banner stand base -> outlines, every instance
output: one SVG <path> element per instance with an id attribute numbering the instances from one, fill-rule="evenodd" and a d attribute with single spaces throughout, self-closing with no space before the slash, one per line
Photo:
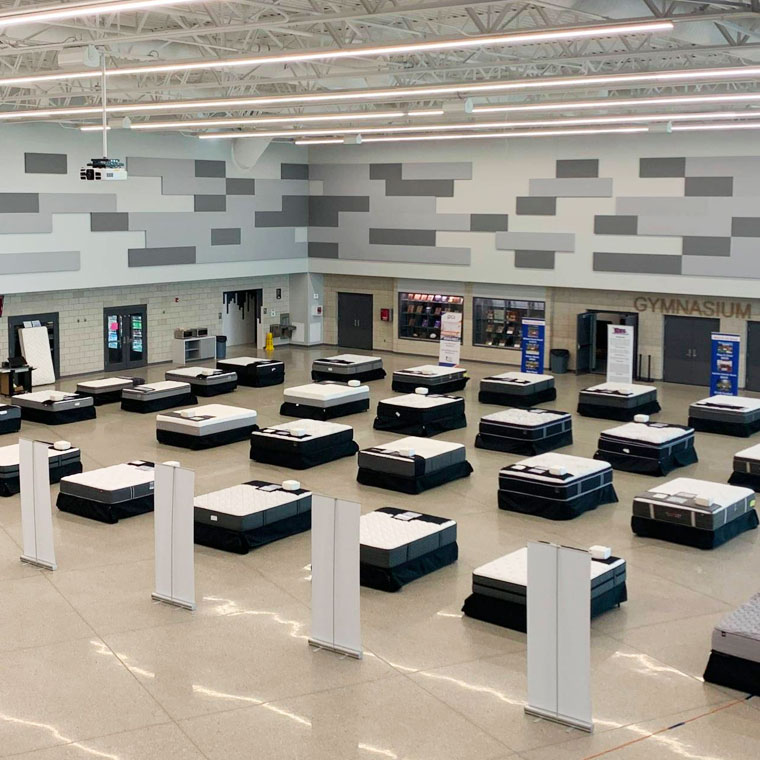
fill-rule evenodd
<path id="1" fill-rule="evenodd" d="M 333 652 L 339 654 L 349 656 L 356 659 L 362 659 L 363 655 L 362 651 L 359 651 L 341 647 L 338 645 L 332 644 L 315 639 L 309 637 L 308 644 L 317 648 Z"/>
<path id="2" fill-rule="evenodd" d="M 187 602 L 169 597 L 156 593 L 152 593 L 151 597 L 154 601 L 158 601 L 192 611 L 196 610 L 196 604 L 193 602 Z"/>
<path id="3" fill-rule="evenodd" d="M 53 562 L 49 562 L 24 555 L 20 555 L 20 560 L 21 562 L 41 568 L 53 571 L 57 569 L 57 564 Z"/>
<path id="4" fill-rule="evenodd" d="M 593 733 L 593 724 L 566 716 L 560 715 L 529 706 L 524 706 L 524 712 L 528 715 L 538 717 L 546 720 L 582 730 L 589 733 Z"/>

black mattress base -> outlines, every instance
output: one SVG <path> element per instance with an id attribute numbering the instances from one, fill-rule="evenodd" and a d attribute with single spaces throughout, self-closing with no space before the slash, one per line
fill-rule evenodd
<path id="1" fill-rule="evenodd" d="M 316 382 L 321 381 L 330 380 L 338 382 L 346 383 L 351 380 L 358 380 L 361 382 L 366 382 L 379 379 L 384 379 L 386 376 L 386 372 L 383 368 L 379 368 L 349 375 L 338 374 L 331 372 L 324 372 L 317 370 L 312 370 L 311 374 L 312 380 Z"/>
<path id="2" fill-rule="evenodd" d="M 614 486 L 610 483 L 592 492 L 566 500 L 556 500 L 533 494 L 513 494 L 502 490 L 498 491 L 498 503 L 499 509 L 531 515 L 553 520 L 568 520 L 573 519 L 585 512 L 593 510 L 602 505 L 619 501 Z"/>
<path id="3" fill-rule="evenodd" d="M 631 529 L 636 535 L 646 538 L 654 538 L 678 544 L 685 545 L 707 550 L 715 548 L 723 544 L 744 532 L 757 528 L 759 523 L 758 516 L 754 508 L 743 515 L 712 531 L 660 521 L 634 515 L 631 521 Z"/>
<path id="4" fill-rule="evenodd" d="M 196 395 L 192 391 L 187 393 L 179 395 L 175 395 L 144 401 L 128 398 L 122 398 L 121 405 L 121 409 L 125 411 L 141 413 L 153 413 L 181 406 L 192 406 L 198 403 Z"/>
<path id="5" fill-rule="evenodd" d="M 75 461 L 61 465 L 49 466 L 50 475 L 48 480 L 51 484 L 59 482 L 63 477 L 80 473 L 84 470 L 80 461 Z M 8 497 L 20 493 L 20 476 L 17 474 L 6 478 L 0 478 L 0 497 Z"/>
<path id="6" fill-rule="evenodd" d="M 78 391 L 79 395 L 93 398 L 94 406 L 100 406 L 121 401 L 121 396 L 123 388 L 120 388 L 115 390 L 99 393 L 94 393 L 86 391 Z"/>
<path id="7" fill-rule="evenodd" d="M 447 431 L 465 428 L 467 424 L 466 415 L 462 414 L 452 415 L 424 422 L 414 422 L 395 417 L 376 417 L 373 424 L 373 429 L 394 432 L 408 436 L 431 437 Z"/>
<path id="8" fill-rule="evenodd" d="M 159 443 L 194 450 L 201 450 L 232 443 L 247 440 L 253 431 L 259 428 L 254 424 L 203 436 L 197 436 L 157 429 L 156 436 Z"/>
<path id="9" fill-rule="evenodd" d="M 607 419 L 618 421 L 632 421 L 636 415 L 642 414 L 649 415 L 658 413 L 662 410 L 659 402 L 655 400 L 632 408 L 622 408 L 579 402 L 577 409 L 577 413 L 581 415 L 594 418 Z"/>
<path id="10" fill-rule="evenodd" d="M 481 390 L 478 395 L 478 401 L 481 403 L 512 407 L 525 408 L 530 408 L 534 406 L 556 400 L 557 396 L 556 388 L 552 387 L 537 392 L 526 394 L 521 394 L 499 393 L 491 391 Z"/>
<path id="11" fill-rule="evenodd" d="M 524 633 L 527 633 L 527 605 L 508 601 L 477 593 L 473 593 L 465 600 L 462 610 L 466 616 Z M 610 589 L 606 592 L 591 599 L 591 619 L 616 607 L 627 601 L 627 588 L 625 582 Z"/>
<path id="12" fill-rule="evenodd" d="M 405 477 L 389 473 L 385 473 L 359 467 L 357 473 L 357 482 L 363 484 L 414 495 L 457 479 L 467 477 L 472 473 L 473 469 L 469 462 L 465 461 L 441 469 L 428 475 L 421 475 L 414 477 Z"/>
<path id="13" fill-rule="evenodd" d="M 750 473 L 733 471 L 727 482 L 732 485 L 733 485 L 746 487 L 760 493 L 760 475 Z"/>
<path id="14" fill-rule="evenodd" d="M 594 459 L 607 462 L 616 470 L 656 476 L 665 476 L 677 468 L 687 466 L 698 462 L 698 457 L 695 448 L 691 445 L 689 448 L 668 454 L 662 454 L 656 458 L 652 458 L 628 455 L 621 453 L 597 450 L 594 455 Z"/>
<path id="15" fill-rule="evenodd" d="M 95 406 L 78 407 L 57 411 L 50 409 L 40 409 L 28 407 L 21 407 L 21 416 L 23 420 L 28 421 L 37 422 L 46 425 L 56 425 L 67 424 L 96 418 L 96 413 Z"/>
<path id="16" fill-rule="evenodd" d="M 458 557 L 458 543 L 453 542 L 407 562 L 390 568 L 381 567 L 367 563 L 360 563 L 360 582 L 363 586 L 387 592 L 394 592 L 399 590 L 406 584 L 455 562 Z"/>
<path id="17" fill-rule="evenodd" d="M 419 387 L 425 387 L 429 389 L 430 393 L 445 395 L 465 389 L 470 377 L 464 377 L 443 383 L 434 385 L 427 385 L 423 382 L 411 380 L 392 380 L 391 388 L 394 392 L 405 393 L 413 393 Z"/>
<path id="18" fill-rule="evenodd" d="M 231 380 L 226 382 L 212 385 L 204 385 L 191 383 L 192 392 L 199 397 L 212 397 L 232 392 L 237 389 L 238 381 L 236 380 Z"/>
<path id="19" fill-rule="evenodd" d="M 121 519 L 132 517 L 154 511 L 154 497 L 153 493 L 122 502 L 111 504 L 99 502 L 65 493 L 59 493 L 56 503 L 57 508 L 61 511 L 109 524 L 115 524 Z"/>
<path id="20" fill-rule="evenodd" d="M 311 526 L 311 511 L 309 510 L 261 527 L 244 531 L 235 531 L 227 528 L 195 522 L 194 529 L 194 543 L 204 546 L 238 554 L 246 554 L 251 550 L 275 541 L 310 530 Z"/>
<path id="21" fill-rule="evenodd" d="M 703 678 L 707 682 L 726 687 L 753 695 L 760 695 L 760 663 L 712 650 L 708 662 Z"/>
<path id="22" fill-rule="evenodd" d="M 739 421 L 735 422 L 730 422 L 706 419 L 690 416 L 688 418 L 688 425 L 696 431 L 713 433 L 733 436 L 738 437 L 749 437 L 760 431 L 760 419 L 754 422 L 748 423 Z"/>
<path id="23" fill-rule="evenodd" d="M 284 383 L 285 376 L 284 369 L 280 372 L 271 372 L 260 375 L 253 373 L 246 373 L 238 368 L 234 370 L 238 375 L 238 379 L 237 384 L 242 386 L 251 387 L 268 387 Z"/>
<path id="24" fill-rule="evenodd" d="M 322 407 L 299 404 L 292 402 L 283 402 L 280 408 L 280 415 L 301 418 L 320 420 L 324 421 L 369 410 L 369 398 L 347 402 L 329 407 Z"/>
<path id="25" fill-rule="evenodd" d="M 266 442 L 252 437 L 250 453 L 250 459 L 263 463 L 299 470 L 303 470 L 342 458 L 355 455 L 359 449 L 358 444 L 353 440 L 320 449 L 284 453 L 280 451 L 274 451 L 266 446 Z"/>
<path id="26" fill-rule="evenodd" d="M 3 419 L 0 423 L 0 435 L 19 432 L 21 427 L 21 416 L 8 419 Z"/>
<path id="27" fill-rule="evenodd" d="M 527 440 L 503 437 L 487 433 L 478 433 L 475 440 L 475 447 L 478 448 L 503 452 L 527 455 L 537 455 L 573 444 L 573 435 L 571 430 L 559 434 L 536 440 Z"/>

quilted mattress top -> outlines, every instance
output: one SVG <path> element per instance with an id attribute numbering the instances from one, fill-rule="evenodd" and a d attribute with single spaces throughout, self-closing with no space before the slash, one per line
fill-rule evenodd
<path id="1" fill-rule="evenodd" d="M 122 388 L 132 387 L 133 383 L 130 378 L 125 378 L 114 377 L 110 378 L 103 378 L 84 381 L 77 383 L 77 389 L 90 390 L 112 390 Z"/>
<path id="2" fill-rule="evenodd" d="M 483 416 L 482 420 L 493 422 L 498 422 L 527 427 L 533 427 L 556 422 L 560 420 L 567 419 L 571 417 L 569 413 L 538 409 L 509 408 Z"/>
<path id="3" fill-rule="evenodd" d="M 284 399 L 294 398 L 300 400 L 310 400 L 321 401 L 339 399 L 344 399 L 348 402 L 369 397 L 369 389 L 367 385 L 351 386 L 343 383 L 327 382 L 319 382 L 284 389 Z"/>
<path id="4" fill-rule="evenodd" d="M 394 371 L 394 375 L 401 375 L 408 374 L 416 376 L 423 376 L 438 377 L 455 374 L 461 374 L 464 370 L 460 367 L 451 367 L 428 364 L 403 369 Z"/>
<path id="5" fill-rule="evenodd" d="M 207 367 L 181 367 L 170 370 L 165 374 L 192 378 L 227 375 L 233 375 L 232 371 L 225 371 Z"/>
<path id="6" fill-rule="evenodd" d="M 132 462 L 119 464 L 96 469 L 77 474 L 64 477 L 62 481 L 78 484 L 107 491 L 149 483 L 154 481 L 154 468 L 151 464 L 138 460 Z"/>
<path id="7" fill-rule="evenodd" d="M 388 443 L 376 445 L 373 448 L 382 450 L 391 455 L 407 450 L 413 450 L 416 455 L 424 457 L 435 456 L 464 448 L 462 444 L 454 443 L 432 439 L 412 436 L 408 436 L 394 440 Z"/>
<path id="8" fill-rule="evenodd" d="M 248 420 L 255 423 L 257 411 L 234 406 L 221 404 L 208 404 L 206 405 L 196 406 L 170 413 L 161 413 L 156 416 L 157 421 L 161 421 L 192 425 L 201 425 L 205 422 L 225 419 L 230 421 L 237 420 Z M 182 412 L 192 413 L 192 415 L 185 417 Z M 201 419 L 207 417 L 212 419 L 208 420 Z"/>
<path id="9" fill-rule="evenodd" d="M 519 371 L 509 371 L 488 377 L 489 380 L 496 380 L 508 383 L 513 383 L 522 385 L 538 383 L 553 379 L 553 376 L 548 374 L 541 374 L 527 373 Z"/>
<path id="10" fill-rule="evenodd" d="M 638 498 L 646 497 L 655 499 L 661 494 L 662 498 L 681 494 L 712 499 L 714 503 L 723 506 L 729 506 L 745 499 L 755 493 L 750 489 L 716 482 L 680 477 L 664 483 L 660 483 L 645 494 L 641 494 Z"/>
<path id="11" fill-rule="evenodd" d="M 725 615 L 714 628 L 717 633 L 731 633 L 760 641 L 760 593 L 753 596 L 741 606 Z"/>
<path id="12" fill-rule="evenodd" d="M 427 409 L 435 407 L 445 406 L 450 404 L 459 403 L 462 399 L 458 397 L 435 395 L 427 395 L 410 393 L 381 400 L 381 404 L 393 405 L 419 409 Z"/>
<path id="13" fill-rule="evenodd" d="M 319 437 L 349 430 L 352 430 L 351 426 L 330 421 L 326 421 L 307 419 L 300 419 L 269 426 L 261 429 L 253 435 L 277 437 L 277 431 L 284 431 L 296 436 L 300 439 L 304 440 Z"/>
<path id="14" fill-rule="evenodd" d="M 572 477 L 580 477 L 610 469 L 609 463 L 603 461 L 552 452 L 548 452 L 522 460 L 516 464 L 509 470 L 509 474 L 540 479 L 542 473 L 535 470 L 546 470 L 552 468 L 564 468 Z"/>
<path id="15" fill-rule="evenodd" d="M 653 386 L 612 382 L 606 382 L 583 389 L 582 393 L 610 393 L 630 397 L 647 394 L 657 389 Z"/>
<path id="16" fill-rule="evenodd" d="M 692 406 L 717 406 L 734 408 L 738 411 L 753 411 L 760 408 L 760 399 L 746 397 L 721 395 L 709 397 L 693 403 Z"/>
<path id="17" fill-rule="evenodd" d="M 48 401 L 69 401 L 73 399 L 82 398 L 78 393 L 63 393 L 62 399 L 60 396 L 62 392 L 51 390 L 35 391 L 29 393 L 19 394 L 14 396 L 14 401 L 23 405 L 24 401 L 42 403 Z M 90 404 L 93 400 L 89 398 Z"/>
<path id="18" fill-rule="evenodd" d="M 690 428 L 686 429 L 680 426 L 670 425 L 666 423 L 655 422 L 645 423 L 630 422 L 619 426 L 602 431 L 603 435 L 612 436 L 655 444 L 662 444 L 694 431 Z"/>
<path id="19" fill-rule="evenodd" d="M 263 511 L 302 499 L 309 494 L 301 492 L 297 493 L 282 490 L 278 485 L 272 483 L 272 490 L 267 490 L 267 486 L 261 487 L 254 486 L 247 484 L 241 484 L 197 496 L 194 501 L 195 506 L 235 516 L 244 516 Z"/>
<path id="20" fill-rule="evenodd" d="M 360 517 L 360 543 L 366 546 L 370 546 L 381 549 L 391 549 L 396 548 L 441 531 L 456 524 L 452 519 L 441 523 L 415 519 L 420 513 L 409 512 L 394 516 L 386 512 L 374 511 Z M 403 519 L 406 514 L 412 519 Z"/>

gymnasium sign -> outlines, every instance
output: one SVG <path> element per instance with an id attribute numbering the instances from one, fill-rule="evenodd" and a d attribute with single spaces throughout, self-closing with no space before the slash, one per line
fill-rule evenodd
<path id="1" fill-rule="evenodd" d="M 633 301 L 634 308 L 639 312 L 653 312 L 668 315 L 676 315 L 746 319 L 752 319 L 752 304 L 746 303 L 718 300 L 638 296 Z"/>

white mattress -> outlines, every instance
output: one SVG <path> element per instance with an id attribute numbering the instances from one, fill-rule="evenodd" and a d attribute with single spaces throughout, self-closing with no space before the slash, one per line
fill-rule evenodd
<path id="1" fill-rule="evenodd" d="M 385 399 L 380 402 L 385 405 L 403 406 L 403 407 L 419 409 L 428 409 L 453 404 L 459 403 L 461 399 L 447 396 L 427 395 L 412 393 Z"/>
<path id="2" fill-rule="evenodd" d="M 689 431 L 685 430 L 681 427 L 671 426 L 666 423 L 651 423 L 647 424 L 643 423 L 630 422 L 619 426 L 602 431 L 602 434 L 622 438 L 654 444 L 663 444 L 683 436 Z"/>
<path id="3" fill-rule="evenodd" d="M 284 389 L 284 399 L 294 403 L 323 402 L 340 400 L 342 402 L 348 402 L 369 398 L 369 389 L 367 385 L 349 386 L 343 383 L 323 382 L 325 383 L 314 383 Z"/>
<path id="4" fill-rule="evenodd" d="M 360 517 L 360 544 L 380 549 L 390 550 L 439 532 L 456 524 L 452 519 L 441 524 L 422 520 L 404 520 L 385 512 L 373 511 Z M 416 515 L 420 513 L 409 513 Z"/>
<path id="5" fill-rule="evenodd" d="M 0 467 L 7 467 L 19 464 L 19 444 L 12 444 L 0 448 Z M 68 456 L 79 453 L 78 447 L 70 447 L 69 449 L 59 450 L 49 447 L 48 450 L 48 459 L 64 455 Z"/>
<path id="6" fill-rule="evenodd" d="M 455 374 L 462 374 L 463 368 L 459 367 L 450 367 L 427 364 L 398 370 L 393 373 L 396 375 L 402 375 L 409 372 L 413 377 L 422 375 L 434 377 L 438 377 Z"/>
<path id="7" fill-rule="evenodd" d="M 364 355 L 346 354 L 340 354 L 326 357 L 322 357 L 317 361 L 336 361 L 345 362 L 356 365 L 366 364 L 365 363 L 382 361 L 382 357 Z"/>
<path id="8" fill-rule="evenodd" d="M 199 406 L 191 407 L 186 411 L 193 412 L 193 417 L 174 416 L 186 410 L 177 410 L 176 414 L 166 413 L 161 413 L 156 416 L 157 425 L 160 429 L 189 434 L 201 434 L 221 424 L 231 427 L 243 427 L 247 425 L 256 423 L 257 414 L 255 410 L 220 404 L 210 404 Z M 209 417 L 209 419 L 199 419 L 202 417 Z"/>
<path id="9" fill-rule="evenodd" d="M 549 424 L 570 417 L 569 413 L 559 413 L 546 410 L 538 410 L 515 408 L 510 408 L 486 415 L 480 419 L 487 421 L 499 422 L 526 427 L 536 427 L 542 425 Z"/>
<path id="10" fill-rule="evenodd" d="M 673 496 L 679 494 L 694 494 L 698 497 L 710 498 L 716 504 L 722 507 L 727 507 L 745 499 L 754 493 L 751 489 L 710 481 L 687 478 L 678 478 L 659 484 L 648 491 L 652 498 L 656 498 L 660 493 L 664 496 Z"/>
<path id="11" fill-rule="evenodd" d="M 144 469 L 134 464 L 123 463 L 96 469 L 73 475 L 67 476 L 62 479 L 68 482 L 99 489 L 106 491 L 137 486 L 154 482 L 154 467 L 149 467 Z"/>
<path id="12" fill-rule="evenodd" d="M 247 484 L 241 484 L 194 497 L 195 506 L 234 516 L 242 517 L 260 512 L 295 501 L 301 500 L 308 494 L 287 492 L 282 490 L 265 491 Z"/>
<path id="13" fill-rule="evenodd" d="M 275 431 L 287 431 L 292 433 L 301 429 L 306 435 L 298 440 L 307 440 L 349 430 L 352 430 L 351 426 L 333 422 L 308 419 L 300 419 L 265 427 L 256 432 L 256 436 L 267 436 L 275 438 L 280 438 Z"/>
<path id="14" fill-rule="evenodd" d="M 273 360 L 265 358 L 243 356 L 243 357 L 228 358 L 220 360 L 223 364 L 229 364 L 243 367 L 264 362 L 278 361 L 280 360 Z"/>
<path id="15" fill-rule="evenodd" d="M 226 372 L 212 368 L 206 367 L 180 367 L 171 370 L 167 370 L 166 374 L 190 378 L 194 378 L 215 376 L 217 377 L 226 375 L 230 376 L 234 376 L 235 373 L 230 371 Z"/>
<path id="16" fill-rule="evenodd" d="M 150 391 L 161 392 L 175 390 L 189 393 L 191 388 L 188 382 L 165 380 L 155 382 L 147 383 L 143 385 L 136 386 L 133 390 L 149 393 Z"/>
<path id="17" fill-rule="evenodd" d="M 379 444 L 373 448 L 380 449 L 386 451 L 390 454 L 394 454 L 404 450 L 413 449 L 416 455 L 425 458 L 452 452 L 464 448 L 462 444 L 454 443 L 443 441 L 420 437 L 408 436 L 383 444 Z"/>
<path id="18" fill-rule="evenodd" d="M 629 397 L 633 397 L 650 393 L 657 390 L 654 386 L 641 385 L 635 384 L 628 384 L 613 382 L 606 382 L 583 389 L 581 393 L 614 393 Z"/>
<path id="19" fill-rule="evenodd" d="M 56 394 L 60 392 L 53 390 L 44 390 L 42 391 L 35 391 L 28 393 L 14 395 L 13 399 L 14 403 L 19 401 L 21 402 L 28 401 L 40 404 L 53 399 L 51 394 Z M 64 392 L 67 396 L 62 399 L 54 399 L 63 401 L 77 398 L 77 394 L 73 392 Z"/>
<path id="20" fill-rule="evenodd" d="M 510 477 L 524 477 L 534 480 L 544 480 L 555 483 L 556 478 L 529 471 L 535 467 L 544 468 L 562 467 L 574 478 L 583 477 L 593 473 L 611 469 L 609 463 L 603 461 L 552 452 L 548 452 L 536 456 L 521 460 L 510 468 L 509 473 Z"/>
<path id="21" fill-rule="evenodd" d="M 18 332 L 22 353 L 32 370 L 32 386 L 52 384 L 56 380 L 47 327 L 42 326 L 22 327 Z"/>
<path id="22" fill-rule="evenodd" d="M 77 390 L 82 390 L 86 391 L 91 390 L 95 391 L 114 390 L 121 388 L 133 387 L 133 383 L 131 379 L 125 378 L 114 377 L 110 378 L 94 379 L 77 383 Z"/>
<path id="23" fill-rule="evenodd" d="M 760 408 L 760 398 L 755 398 L 732 396 L 728 396 L 722 395 L 709 397 L 693 403 L 692 406 L 699 406 L 707 404 L 718 404 L 722 406 L 734 407 L 739 411 L 753 411 Z"/>
<path id="24" fill-rule="evenodd" d="M 760 444 L 755 444 L 755 445 L 742 450 L 736 453 L 734 456 L 743 458 L 760 460 Z"/>
<path id="25" fill-rule="evenodd" d="M 553 379 L 553 376 L 548 374 L 540 374 L 526 373 L 519 371 L 510 371 L 487 377 L 491 381 L 495 380 L 510 383 L 515 383 L 521 385 L 541 383 Z"/>
<path id="26" fill-rule="evenodd" d="M 735 610 L 723 617 L 713 630 L 712 639 L 712 650 L 727 654 L 754 662 L 760 662 L 760 594 L 756 594 Z"/>

